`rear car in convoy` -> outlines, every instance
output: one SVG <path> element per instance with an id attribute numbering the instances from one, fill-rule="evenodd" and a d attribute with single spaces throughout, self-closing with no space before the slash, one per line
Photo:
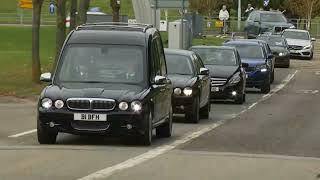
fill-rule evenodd
<path id="1" fill-rule="evenodd" d="M 170 49 L 165 49 L 166 58 L 168 70 L 169 77 L 173 84 L 174 89 L 173 92 L 172 107 L 173 105 L 173 112 L 179 114 L 185 114 L 186 120 L 189 122 L 197 123 L 200 118 L 208 119 L 210 110 L 210 88 L 209 71 L 203 64 L 202 60 L 198 55 L 191 51 L 180 50 Z"/>
<path id="2" fill-rule="evenodd" d="M 246 63 L 249 65 L 245 69 L 247 76 L 246 83 L 246 87 L 252 88 L 256 88 L 260 89 L 262 93 L 266 93 L 270 92 L 271 86 L 272 65 L 269 60 L 273 58 L 273 55 L 266 52 L 263 43 L 257 40 L 253 41 L 241 40 L 234 40 L 223 43 L 226 46 L 235 47 L 238 51 L 240 55 L 242 63 Z"/>
<path id="3" fill-rule="evenodd" d="M 306 58 L 312 61 L 314 53 L 314 48 L 313 41 L 315 41 L 315 39 L 310 37 L 310 36 L 309 32 L 305 30 L 292 29 L 288 29 L 284 31 L 283 30 L 283 35 L 286 39 L 288 43 L 291 56 L 295 57 L 299 57 Z"/>
<path id="4" fill-rule="evenodd" d="M 84 25 L 71 32 L 67 39 L 63 48 L 54 74 L 47 73 L 42 75 L 40 80 L 51 83 L 42 92 L 39 99 L 38 108 L 37 131 L 39 144 L 52 144 L 56 142 L 57 133 L 61 132 L 82 135 L 125 136 L 133 135 L 146 145 L 150 144 L 152 140 L 152 130 L 156 128 L 156 134 L 161 137 L 170 137 L 172 129 L 172 112 L 171 99 L 173 90 L 171 82 L 168 78 L 165 57 L 160 34 L 156 29 L 149 25 L 118 25 L 106 23 Z"/>
<path id="5" fill-rule="evenodd" d="M 231 47 L 221 46 L 192 46 L 191 50 L 199 54 L 206 68 L 208 68 L 210 72 L 211 84 L 211 99 L 215 100 L 216 99 L 228 100 L 229 99 L 234 100 L 235 103 L 239 104 L 243 104 L 246 99 L 246 95 L 245 91 L 246 87 L 246 73 L 242 67 L 241 60 L 240 56 L 235 48 Z M 244 66 L 248 66 L 248 64 L 244 64 Z"/>
<path id="6" fill-rule="evenodd" d="M 262 34 L 257 37 L 257 39 L 263 40 L 267 42 L 272 52 L 275 57 L 275 66 L 278 67 L 282 67 L 289 68 L 290 66 L 290 54 L 289 47 L 286 40 L 283 36 L 279 35 L 270 35 Z"/>
<path id="7" fill-rule="evenodd" d="M 258 35 L 268 31 L 281 31 L 285 29 L 291 28 L 292 29 L 297 28 L 291 23 L 289 23 L 285 16 L 279 11 L 252 11 L 246 22 L 244 31 L 245 31 L 247 38 L 251 39 L 252 38 L 256 38 Z"/>

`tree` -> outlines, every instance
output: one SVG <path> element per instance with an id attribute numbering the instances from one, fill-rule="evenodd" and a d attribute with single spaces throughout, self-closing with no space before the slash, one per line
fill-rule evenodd
<path id="1" fill-rule="evenodd" d="M 113 22 L 119 22 L 120 20 L 120 1 L 118 0 L 110 0 L 110 5 L 112 9 L 113 13 Z"/>
<path id="2" fill-rule="evenodd" d="M 70 30 L 71 32 L 74 28 L 75 30 L 76 24 L 76 20 L 77 4 L 77 0 L 71 0 L 70 7 Z"/>
<path id="3" fill-rule="evenodd" d="M 63 45 L 66 35 L 66 28 L 65 24 L 66 14 L 66 0 L 57 0 L 57 5 L 56 28 L 56 50 L 55 65 L 57 61 L 60 54 L 60 51 Z"/>
<path id="4" fill-rule="evenodd" d="M 316 14 L 317 11 L 315 10 L 319 9 L 320 5 L 320 1 L 316 0 L 303 0 L 305 1 L 297 0 L 286 0 L 285 5 L 288 9 L 290 11 L 294 14 L 298 15 L 301 18 L 306 19 L 306 28 L 309 30 L 311 26 L 311 21 L 314 16 L 318 14 Z"/>
<path id="5" fill-rule="evenodd" d="M 32 1 L 33 5 L 33 9 L 32 13 L 33 17 L 32 22 L 32 81 L 35 83 L 40 83 L 40 79 L 39 79 L 41 72 L 40 53 L 40 26 L 41 20 L 40 22 L 41 16 L 41 11 L 42 5 L 44 0 L 34 0 Z"/>
<path id="6" fill-rule="evenodd" d="M 87 20 L 87 12 L 89 8 L 90 4 L 90 0 L 80 0 L 78 10 L 77 21 L 77 25 L 85 24 Z"/>

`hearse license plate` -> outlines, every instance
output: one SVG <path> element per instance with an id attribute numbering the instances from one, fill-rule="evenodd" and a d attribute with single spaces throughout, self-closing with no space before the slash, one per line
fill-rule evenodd
<path id="1" fill-rule="evenodd" d="M 211 87 L 211 91 L 214 92 L 219 92 L 219 87 Z"/>
<path id="2" fill-rule="evenodd" d="M 74 116 L 74 120 L 83 121 L 107 121 L 107 115 L 105 114 L 97 114 L 81 113 L 75 113 Z"/>

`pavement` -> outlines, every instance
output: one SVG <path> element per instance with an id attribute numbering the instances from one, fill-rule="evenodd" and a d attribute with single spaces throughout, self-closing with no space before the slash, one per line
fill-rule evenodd
<path id="1" fill-rule="evenodd" d="M 117 138 L 93 138 L 59 134 L 57 145 L 39 145 L 36 138 L 36 118 L 35 103 L 31 102 L 8 103 L 6 102 L 0 103 L 0 160 L 0 180 L 29 180 L 57 179 L 61 180 L 78 179 L 86 180 L 93 179 L 136 180 L 145 179 L 159 180 L 166 179 L 226 179 L 293 180 L 317 180 L 320 175 L 320 145 L 319 141 L 320 115 L 319 106 L 320 94 L 320 67 L 319 54 L 314 61 L 294 60 L 290 69 L 276 69 L 276 78 L 271 93 L 265 95 L 253 90 L 248 91 L 246 104 L 240 105 L 224 102 L 213 102 L 209 119 L 201 120 L 199 124 L 192 124 L 184 122 L 182 117 L 175 117 L 173 138 L 163 139 L 154 138 L 152 146 L 148 147 L 134 145 Z"/>

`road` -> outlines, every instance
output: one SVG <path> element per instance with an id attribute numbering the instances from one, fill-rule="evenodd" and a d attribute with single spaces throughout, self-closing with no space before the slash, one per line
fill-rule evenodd
<path id="1" fill-rule="evenodd" d="M 263 95 L 252 90 L 248 91 L 247 102 L 243 105 L 218 102 L 212 104 L 212 111 L 209 119 L 203 120 L 198 124 L 185 123 L 181 117 L 175 117 L 174 132 L 173 137 L 169 139 L 155 139 L 151 147 L 138 146 L 124 142 L 119 139 L 98 139 L 62 134 L 58 136 L 58 144 L 49 146 L 37 144 L 35 129 L 36 122 L 35 104 L 26 102 L 20 103 L 0 103 L 1 124 L 0 129 L 0 180 L 28 179 L 33 180 L 56 179 L 62 180 L 79 179 L 87 180 L 99 177 L 103 179 L 128 179 L 132 180 L 150 179 L 154 180 L 171 179 L 235 179 L 246 180 L 250 179 L 281 180 L 315 180 L 320 173 L 320 113 L 319 108 L 320 96 L 320 60 L 310 61 L 293 60 L 291 69 L 277 69 L 275 82 L 272 86 L 271 94 Z"/>

